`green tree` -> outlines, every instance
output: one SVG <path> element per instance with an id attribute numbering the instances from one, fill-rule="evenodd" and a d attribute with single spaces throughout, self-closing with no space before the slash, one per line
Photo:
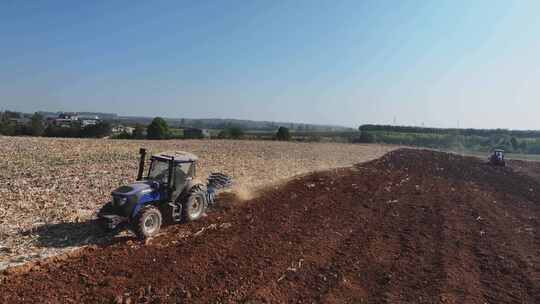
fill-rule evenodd
<path id="1" fill-rule="evenodd" d="M 519 144 L 516 138 L 514 137 L 513 136 L 510 140 L 510 141 L 513 151 L 517 151 L 519 148 Z"/>
<path id="2" fill-rule="evenodd" d="M 34 113 L 31 119 L 31 132 L 33 136 L 41 136 L 43 135 L 45 131 L 45 127 L 43 117 L 42 115 L 36 112 L 37 113 Z"/>
<path id="3" fill-rule="evenodd" d="M 169 129 L 168 125 L 165 120 L 159 117 L 156 117 L 147 128 L 147 138 L 150 139 L 167 139 L 169 136 Z"/>
<path id="4" fill-rule="evenodd" d="M 244 131 L 239 127 L 231 127 L 229 130 L 230 137 L 233 139 L 238 139 L 243 137 L 244 135 Z"/>
<path id="5" fill-rule="evenodd" d="M 45 130 L 44 135 L 48 137 L 66 137 L 64 138 L 73 137 L 81 137 L 81 129 L 79 125 L 78 124 L 74 124 L 70 127 L 59 127 L 55 126 L 51 123 Z"/>
<path id="6" fill-rule="evenodd" d="M 16 128 L 15 128 L 14 124 L 11 123 L 7 121 L 0 121 L 0 134 L 10 136 L 14 136 L 16 132 Z"/>
<path id="7" fill-rule="evenodd" d="M 132 135 L 125 131 L 123 131 L 120 133 L 112 136 L 113 139 L 132 139 Z"/>
<path id="8" fill-rule="evenodd" d="M 218 134 L 217 138 L 218 137 L 220 139 L 224 139 L 229 138 L 229 134 L 228 134 L 227 130 L 221 130 Z"/>
<path id="9" fill-rule="evenodd" d="M 13 118 L 17 118 L 18 116 L 15 112 L 7 111 L 4 112 L 0 112 L 0 134 L 9 136 L 13 136 L 16 135 L 16 128 L 15 124 L 8 119 Z"/>
<path id="10" fill-rule="evenodd" d="M 137 139 L 144 139 L 145 137 L 145 128 L 144 126 L 140 124 L 136 124 L 134 130 L 132 134 L 132 138 Z"/>
<path id="11" fill-rule="evenodd" d="M 359 136 L 356 142 L 361 143 L 371 143 L 375 142 L 375 137 L 374 135 L 370 133 L 365 131 L 361 131 Z"/>
<path id="12" fill-rule="evenodd" d="M 519 146 L 521 151 L 521 152 L 526 153 L 527 153 L 527 142 L 526 140 L 522 140 Z"/>
<path id="13" fill-rule="evenodd" d="M 279 128 L 276 134 L 276 139 L 280 141 L 289 141 L 291 138 L 290 132 L 288 128 L 284 127 L 279 127 Z"/>
<path id="14" fill-rule="evenodd" d="M 111 132 L 112 128 L 110 124 L 106 122 L 99 122 L 98 124 L 92 125 L 87 126 L 81 129 L 80 133 L 80 137 L 91 138 L 102 138 L 111 135 Z"/>
<path id="15" fill-rule="evenodd" d="M 218 138 L 223 139 L 238 139 L 243 137 L 244 136 L 244 132 L 240 127 L 232 126 L 231 127 L 227 127 L 227 128 L 219 132 L 218 137 Z"/>

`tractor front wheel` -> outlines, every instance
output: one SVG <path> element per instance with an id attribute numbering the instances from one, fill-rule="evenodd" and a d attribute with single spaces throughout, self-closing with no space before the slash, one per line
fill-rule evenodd
<path id="1" fill-rule="evenodd" d="M 158 208 L 151 206 L 147 206 L 142 209 L 137 217 L 133 223 L 133 230 L 139 239 L 144 240 L 150 238 L 154 236 L 159 232 L 162 222 L 162 215 Z"/>

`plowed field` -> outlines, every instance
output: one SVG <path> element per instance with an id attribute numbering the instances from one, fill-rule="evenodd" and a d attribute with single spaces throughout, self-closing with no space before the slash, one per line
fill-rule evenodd
<path id="1" fill-rule="evenodd" d="M 348 168 L 315 173 L 267 190 L 256 199 L 241 203 L 233 197 L 222 197 L 220 206 L 200 222 L 167 227 L 164 233 L 144 245 L 128 238 L 84 249 L 80 254 L 60 261 L 34 264 L 29 270 L 8 272 L 0 283 L 0 303 L 286 303 L 540 303 L 540 183 L 523 170 L 527 163 L 504 168 L 492 167 L 477 159 L 430 151 L 414 150 L 398 150 L 376 160 Z"/>
<path id="2" fill-rule="evenodd" d="M 0 270 L 13 265 L 61 253 L 87 245 L 101 242 L 102 237 L 88 221 L 92 219 L 99 208 L 108 201 L 112 190 L 135 179 L 138 163 L 138 149 L 144 146 L 152 153 L 181 149 L 198 155 L 197 178 L 204 181 L 211 172 L 222 172 L 233 177 L 236 185 L 234 191 L 244 199 L 253 197 L 259 188 L 281 183 L 295 176 L 315 171 L 347 166 L 377 158 L 396 148 L 390 146 L 328 143 L 303 143 L 293 142 L 230 140 L 174 140 L 162 141 L 140 140 L 65 139 L 0 136 Z"/>

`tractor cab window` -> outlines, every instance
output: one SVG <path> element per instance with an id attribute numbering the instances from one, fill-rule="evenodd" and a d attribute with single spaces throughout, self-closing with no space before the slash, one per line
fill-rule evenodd
<path id="1" fill-rule="evenodd" d="M 162 183 L 167 183 L 168 175 L 168 168 L 169 170 L 168 162 L 156 160 L 152 160 L 149 171 L 148 178 L 148 179 L 155 180 Z"/>
<path id="2" fill-rule="evenodd" d="M 192 164 L 190 163 L 182 163 L 175 166 L 175 185 L 176 189 L 183 189 L 183 188 L 186 183 L 188 177 L 191 177 Z"/>

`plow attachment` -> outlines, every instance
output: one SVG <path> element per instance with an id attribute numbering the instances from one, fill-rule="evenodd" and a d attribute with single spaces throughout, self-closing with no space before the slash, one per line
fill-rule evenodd
<path id="1" fill-rule="evenodd" d="M 207 190 L 207 200 L 210 205 L 215 204 L 215 197 L 218 191 L 226 188 L 230 188 L 233 184 L 232 178 L 230 176 L 220 173 L 213 173 L 208 177 Z"/>

